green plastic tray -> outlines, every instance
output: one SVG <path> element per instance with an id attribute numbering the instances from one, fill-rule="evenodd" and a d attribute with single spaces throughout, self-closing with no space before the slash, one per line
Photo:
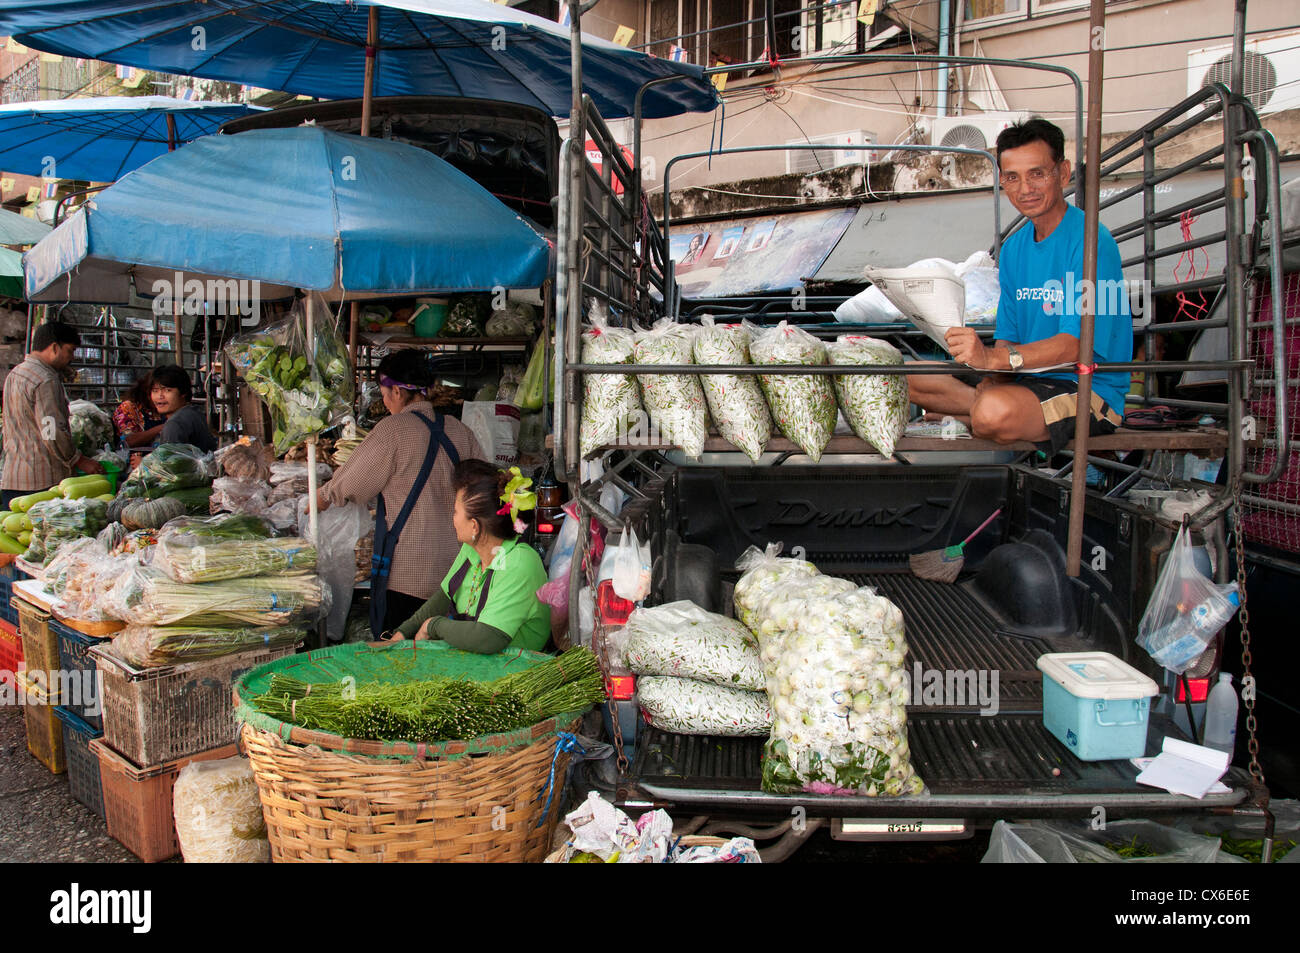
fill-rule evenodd
<path id="1" fill-rule="evenodd" d="M 545 654 L 514 649 L 491 655 L 460 651 L 440 641 L 406 641 L 386 643 L 352 643 L 280 658 L 247 672 L 234 685 L 235 716 L 241 722 L 275 734 L 285 741 L 368 756 L 401 760 L 453 759 L 465 756 L 500 752 L 526 745 L 569 728 L 582 711 L 560 715 L 524 729 L 462 740 L 424 743 L 351 739 L 286 723 L 256 710 L 246 701 L 268 690 L 272 674 L 286 675 L 309 683 L 337 682 L 350 675 L 358 685 L 409 678 L 449 677 L 488 681 L 532 667 L 552 657 Z"/>

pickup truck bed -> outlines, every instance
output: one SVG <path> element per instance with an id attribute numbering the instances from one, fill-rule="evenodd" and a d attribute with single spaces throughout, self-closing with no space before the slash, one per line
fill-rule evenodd
<path id="1" fill-rule="evenodd" d="M 910 798 L 877 798 L 809 794 L 771 795 L 760 790 L 762 738 L 687 737 L 644 726 L 632 768 L 619 792 L 622 803 L 633 805 L 649 803 L 698 814 L 743 812 L 788 817 L 792 807 L 803 806 L 812 816 L 980 818 L 1050 816 L 1073 813 L 1084 819 L 1099 805 L 1112 813 L 1158 813 L 1189 808 L 1189 799 L 1136 783 L 1137 769 L 1127 761 L 1083 762 L 1044 729 L 1041 716 L 1041 675 L 1034 662 L 1044 652 L 1089 648 L 1084 640 L 1046 640 L 1010 634 L 1002 622 L 965 587 L 924 581 L 903 573 L 842 574 L 861 585 L 874 586 L 903 610 L 909 647 L 907 670 L 997 669 L 999 674 L 999 712 L 991 716 L 981 715 L 977 704 L 942 708 L 909 706 L 909 740 L 914 768 L 927 785 L 928 794 Z M 1229 775 L 1230 794 L 1211 795 L 1196 804 L 1201 809 L 1231 806 L 1246 799 L 1245 778 Z M 1152 712 L 1148 755 L 1156 754 L 1164 736 L 1184 737 L 1167 715 Z"/>

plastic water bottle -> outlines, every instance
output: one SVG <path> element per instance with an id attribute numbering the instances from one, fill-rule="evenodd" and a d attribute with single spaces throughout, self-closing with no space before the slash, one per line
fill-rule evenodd
<path id="1" fill-rule="evenodd" d="M 1204 745 L 1229 754 L 1230 764 L 1234 752 L 1238 706 L 1237 694 L 1232 683 L 1232 675 L 1228 673 L 1221 673 L 1218 681 L 1213 687 L 1208 695 L 1204 731 Z"/>

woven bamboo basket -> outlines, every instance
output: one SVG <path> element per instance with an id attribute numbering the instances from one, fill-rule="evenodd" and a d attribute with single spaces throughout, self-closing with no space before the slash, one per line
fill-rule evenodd
<path id="1" fill-rule="evenodd" d="M 347 739 L 280 723 L 252 711 L 246 702 L 277 671 L 312 681 L 312 674 L 368 671 L 397 653 L 413 653 L 451 675 L 460 665 L 467 675 L 485 677 L 519 670 L 546 658 L 535 653 L 511 653 L 509 657 L 471 655 L 431 642 L 385 644 L 351 644 L 281 659 L 246 674 L 235 687 L 237 715 L 244 723 L 240 734 L 257 782 L 274 862 L 541 862 L 548 853 L 562 808 L 560 798 L 569 757 L 558 742 L 560 732 L 577 730 L 577 714 L 558 717 L 519 731 L 453 742 L 418 744 Z"/>

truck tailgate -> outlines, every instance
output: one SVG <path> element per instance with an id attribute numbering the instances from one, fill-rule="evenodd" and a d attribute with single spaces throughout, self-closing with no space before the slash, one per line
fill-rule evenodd
<path id="1" fill-rule="evenodd" d="M 1146 813 L 1230 806 L 1246 798 L 1245 777 L 1225 779 L 1233 791 L 1197 801 L 1136 783 L 1137 769 L 1128 761 L 1083 762 L 1067 750 L 1041 723 L 1041 674 L 1036 667 L 1037 657 L 1047 652 L 1073 650 L 1077 646 L 1008 634 L 985 608 L 961 586 L 923 581 L 904 573 L 842 574 L 859 584 L 873 586 L 903 610 L 909 648 L 907 671 L 998 670 L 998 713 L 981 715 L 978 705 L 908 705 L 908 734 L 913 766 L 927 786 L 927 794 L 906 798 L 798 794 L 774 795 L 761 791 L 761 755 L 764 739 L 678 735 L 647 726 L 641 737 L 622 800 L 670 803 L 684 809 L 785 813 L 800 805 L 813 815 L 868 817 L 974 817 L 1055 815 L 1065 810 L 1087 818 L 1094 807 Z M 1169 718 L 1152 713 L 1147 755 L 1157 754 L 1165 736 L 1185 737 Z"/>

